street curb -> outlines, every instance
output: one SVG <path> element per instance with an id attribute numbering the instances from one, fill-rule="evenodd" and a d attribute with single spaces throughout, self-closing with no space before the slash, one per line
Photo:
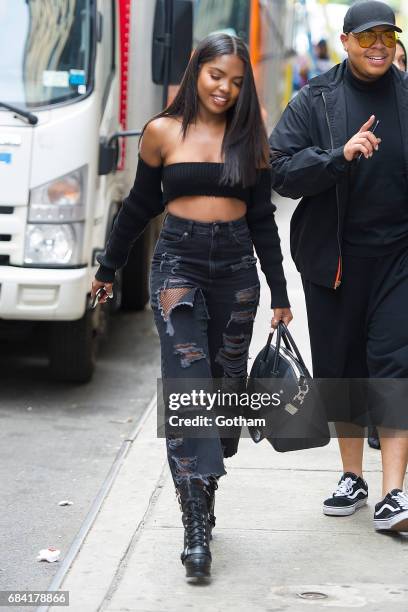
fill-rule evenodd
<path id="1" fill-rule="evenodd" d="M 141 525 L 166 462 L 166 458 L 163 449 L 163 440 L 156 437 L 156 394 L 150 401 L 140 420 L 123 442 L 107 475 L 63 561 L 47 590 L 48 591 L 66 590 L 71 591 L 70 612 L 87 610 L 89 612 L 99 609 L 132 538 Z M 35 612 L 45 612 L 58 609 L 54 606 L 42 606 L 37 608 Z M 131 502 L 134 508 L 133 516 L 129 517 L 124 505 Z M 143 469 L 147 452 L 150 456 L 149 470 Z M 128 455 L 132 454 L 132 469 L 126 470 Z M 110 574 L 109 583 L 102 579 L 103 574 Z M 76 598 L 82 600 L 75 602 L 71 600 L 74 593 Z M 153 462 L 158 469 L 151 470 Z M 95 573 L 97 580 L 92 580 Z M 129 494 L 132 499 L 126 499 Z"/>

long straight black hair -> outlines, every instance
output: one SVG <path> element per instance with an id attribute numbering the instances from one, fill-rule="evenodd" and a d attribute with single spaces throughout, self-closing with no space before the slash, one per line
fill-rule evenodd
<path id="1" fill-rule="evenodd" d="M 221 184 L 232 184 L 241 183 L 244 187 L 254 184 L 256 180 L 256 169 L 269 166 L 269 150 L 266 130 L 263 121 L 248 50 L 243 40 L 225 33 L 217 33 L 207 37 L 200 42 L 191 57 L 185 72 L 178 92 L 171 104 L 160 113 L 154 116 L 150 121 L 160 117 L 182 117 L 182 134 L 184 139 L 190 124 L 196 120 L 199 108 L 199 101 L 197 87 L 197 81 L 202 65 L 222 55 L 235 55 L 243 61 L 245 68 L 243 82 L 235 105 L 226 111 L 226 127 L 222 144 L 222 153 L 225 161 L 221 178 Z"/>

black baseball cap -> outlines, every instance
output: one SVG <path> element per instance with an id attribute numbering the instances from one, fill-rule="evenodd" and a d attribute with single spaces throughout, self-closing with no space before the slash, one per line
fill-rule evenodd
<path id="1" fill-rule="evenodd" d="M 343 32 L 347 33 L 351 32 L 358 33 L 376 26 L 385 25 L 398 32 L 402 32 L 401 28 L 395 25 L 395 14 L 391 7 L 383 2 L 371 0 L 358 2 L 350 7 L 347 12 L 344 19 Z"/>

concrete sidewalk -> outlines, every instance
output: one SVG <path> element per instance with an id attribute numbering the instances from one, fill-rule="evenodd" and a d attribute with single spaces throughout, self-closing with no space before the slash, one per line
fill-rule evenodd
<path id="1" fill-rule="evenodd" d="M 357 608 L 370 611 L 408 609 L 408 541 L 402 536 L 388 536 L 375 533 L 372 524 L 373 505 L 380 497 L 380 473 L 379 452 L 369 449 L 366 454 L 366 477 L 370 486 L 369 505 L 350 517 L 325 517 L 322 513 L 322 499 L 330 493 L 339 477 L 337 441 L 324 448 L 280 455 L 265 441 L 256 446 L 249 438 L 241 440 L 238 455 L 226 462 L 228 474 L 222 478 L 216 496 L 217 523 L 211 548 L 213 556 L 212 581 L 206 586 L 187 584 L 179 557 L 183 540 L 181 517 L 165 457 L 164 441 L 156 438 L 155 424 L 156 414 L 154 408 L 130 451 L 93 527 L 61 588 L 70 591 L 70 612 L 93 612 L 219 610 L 317 610 L 327 608 L 345 610 Z M 301 599 L 297 593 L 316 591 L 326 594 L 328 598 L 317 601 Z"/>
<path id="2" fill-rule="evenodd" d="M 282 454 L 276 453 L 266 440 L 257 446 L 249 439 L 241 439 L 238 455 L 226 461 L 227 475 L 220 480 L 215 509 L 217 520 L 211 547 L 213 558 L 211 583 L 203 587 L 186 583 L 180 557 L 183 544 L 183 531 L 180 513 L 167 463 L 164 440 L 156 438 L 156 413 L 153 405 L 146 422 L 133 443 L 94 524 L 61 587 L 70 591 L 70 612 L 179 611 L 255 611 L 348 609 L 408 611 L 408 537 L 376 534 L 372 522 L 374 505 L 380 498 L 381 488 L 380 452 L 365 447 L 365 476 L 369 485 L 369 505 L 350 517 L 325 517 L 322 513 L 322 500 L 332 493 L 340 476 L 340 464 L 336 439 L 325 448 Z M 278 220 L 284 253 L 285 270 L 294 317 L 291 330 L 304 358 L 310 367 L 310 353 L 302 286 L 289 254 L 289 220 L 295 204 L 278 198 Z M 263 282 L 261 293 L 261 303 L 256 319 L 250 355 L 254 356 L 265 342 L 271 318 L 269 290 Z M 313 600 L 301 599 L 297 593 L 316 591 L 327 595 L 327 599 Z"/>

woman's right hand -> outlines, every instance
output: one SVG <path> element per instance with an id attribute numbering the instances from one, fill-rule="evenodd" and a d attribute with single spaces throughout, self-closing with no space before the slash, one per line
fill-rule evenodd
<path id="1" fill-rule="evenodd" d="M 290 308 L 284 307 L 286 308 L 274 308 L 273 310 L 274 314 L 271 323 L 271 328 L 276 329 L 280 321 L 284 321 L 283 322 L 287 327 L 293 318 L 293 316 Z"/>
<path id="2" fill-rule="evenodd" d="M 91 294 L 91 299 L 93 299 L 96 294 L 97 291 L 102 287 L 104 287 L 106 294 L 101 298 L 99 298 L 98 303 L 103 304 L 106 302 L 108 298 L 113 296 L 113 283 L 109 283 L 100 281 L 96 279 L 94 279 L 92 283 Z"/>

